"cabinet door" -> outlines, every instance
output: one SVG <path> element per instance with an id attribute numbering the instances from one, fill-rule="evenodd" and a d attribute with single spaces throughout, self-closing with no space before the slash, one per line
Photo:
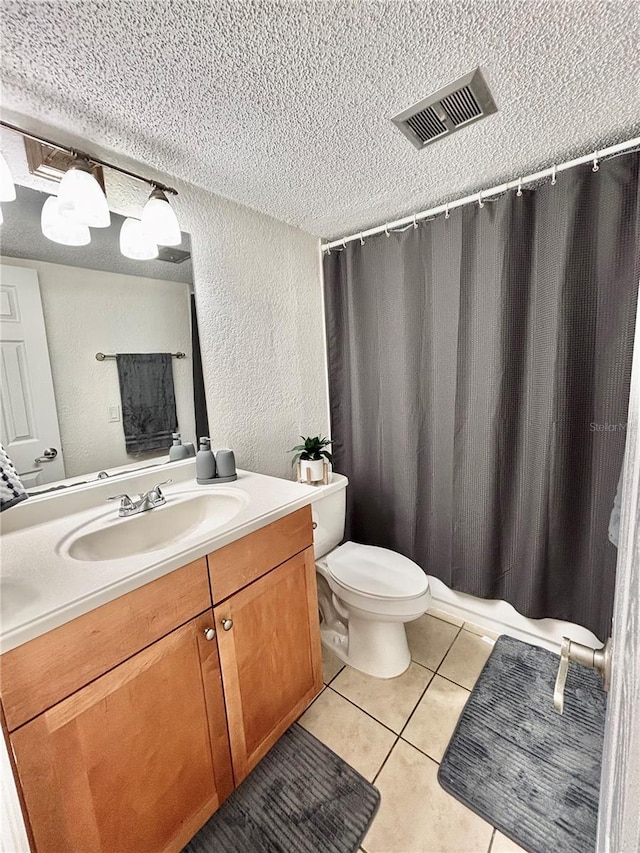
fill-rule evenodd
<path id="1" fill-rule="evenodd" d="M 204 630 L 213 626 L 210 610 L 156 642 L 10 734 L 18 772 L 38 853 L 94 853 L 139 853 L 157 851 L 179 851 L 213 813 L 232 788 L 232 776 L 216 641 L 206 641 Z"/>
<path id="2" fill-rule="evenodd" d="M 237 786 L 319 692 L 322 686 L 320 636 L 313 548 L 308 548 L 214 608 L 228 720 L 235 782 Z"/>

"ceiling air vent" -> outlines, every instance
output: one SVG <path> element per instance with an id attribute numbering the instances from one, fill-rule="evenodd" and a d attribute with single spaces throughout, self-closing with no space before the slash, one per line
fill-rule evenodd
<path id="1" fill-rule="evenodd" d="M 394 123 L 416 148 L 421 149 L 438 139 L 448 136 L 456 131 L 497 111 L 497 107 L 479 68 L 475 70 L 415 104 L 392 118 Z"/>

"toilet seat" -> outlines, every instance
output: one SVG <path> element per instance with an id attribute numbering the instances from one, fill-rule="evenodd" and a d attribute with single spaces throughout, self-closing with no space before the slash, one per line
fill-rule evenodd
<path id="1" fill-rule="evenodd" d="M 381 547 L 363 545 L 351 542 L 346 542 L 328 554 L 326 558 L 327 569 L 334 581 L 341 587 L 368 598 L 384 600 L 410 600 L 422 597 L 428 589 L 427 576 L 417 564 L 402 555 Z"/>

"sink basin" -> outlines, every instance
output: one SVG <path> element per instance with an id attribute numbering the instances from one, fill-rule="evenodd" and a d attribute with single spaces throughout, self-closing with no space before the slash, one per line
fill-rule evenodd
<path id="1" fill-rule="evenodd" d="M 167 504 L 128 518 L 109 517 L 108 521 L 92 522 L 87 532 L 77 531 L 63 546 L 62 550 L 73 559 L 83 561 L 101 561 L 116 560 L 163 549 L 189 536 L 212 531 L 226 523 L 243 510 L 248 502 L 242 493 L 226 493 L 167 497 Z"/>

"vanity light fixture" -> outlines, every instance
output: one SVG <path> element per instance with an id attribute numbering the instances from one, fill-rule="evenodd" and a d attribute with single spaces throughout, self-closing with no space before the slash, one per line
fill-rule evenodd
<path id="1" fill-rule="evenodd" d="M 142 222 L 138 219 L 129 217 L 125 219 L 122 225 L 120 233 L 120 250 L 123 256 L 136 260 L 149 260 L 157 258 L 159 253 L 157 244 L 152 240 L 142 226 Z"/>
<path id="2" fill-rule="evenodd" d="M 77 158 L 73 165 L 66 171 L 61 180 L 58 192 L 59 212 L 62 216 L 71 218 L 77 222 L 90 227 L 102 228 L 110 226 L 110 213 L 105 193 L 93 175 L 91 166 L 88 160 L 84 158 Z"/>
<path id="3" fill-rule="evenodd" d="M 96 157 L 81 153 L 76 150 L 22 129 L 5 121 L 0 121 L 0 126 L 19 134 L 25 139 L 73 156 L 75 162 L 63 173 L 55 205 L 45 203 L 41 220 L 44 233 L 48 238 L 67 245 L 86 245 L 90 240 L 89 227 L 108 227 L 110 223 L 110 214 L 105 192 L 93 172 L 94 167 L 99 166 L 111 169 L 127 177 L 151 186 L 152 191 L 144 209 L 140 225 L 129 225 L 124 233 L 126 247 L 137 254 L 128 254 L 123 250 L 124 255 L 137 259 L 151 259 L 158 256 L 158 244 L 164 246 L 177 246 L 182 243 L 182 237 L 176 215 L 167 198 L 168 194 L 178 195 L 175 189 L 121 167 L 116 166 Z M 5 176 L 0 162 L 0 185 L 3 190 Z M 69 229 L 63 229 L 61 219 L 68 220 Z M 7 174 L 13 188 L 13 182 L 7 167 Z M 136 232 L 135 249 L 131 241 Z M 123 236 L 121 231 L 121 250 L 123 245 Z M 153 255 L 150 245 L 155 246 Z M 10 198 L 15 198 L 15 190 Z M 144 228 L 146 235 L 140 234 Z M 58 239 L 54 234 L 63 237 Z"/>
<path id="4" fill-rule="evenodd" d="M 144 208 L 141 221 L 142 228 L 151 240 L 160 245 L 167 246 L 176 246 L 183 242 L 179 224 L 175 213 L 169 202 L 165 193 L 158 187 L 154 187 Z"/>
<path id="5" fill-rule="evenodd" d="M 16 199 L 16 195 L 15 187 L 9 167 L 2 153 L 0 151 L 0 202 L 8 202 Z"/>
<path id="6" fill-rule="evenodd" d="M 61 215 L 59 207 L 59 198 L 55 196 L 49 196 L 43 206 L 41 216 L 41 229 L 44 236 L 54 242 L 70 246 L 81 246 L 89 244 L 91 238 L 88 226 L 76 221 L 71 217 Z"/>

